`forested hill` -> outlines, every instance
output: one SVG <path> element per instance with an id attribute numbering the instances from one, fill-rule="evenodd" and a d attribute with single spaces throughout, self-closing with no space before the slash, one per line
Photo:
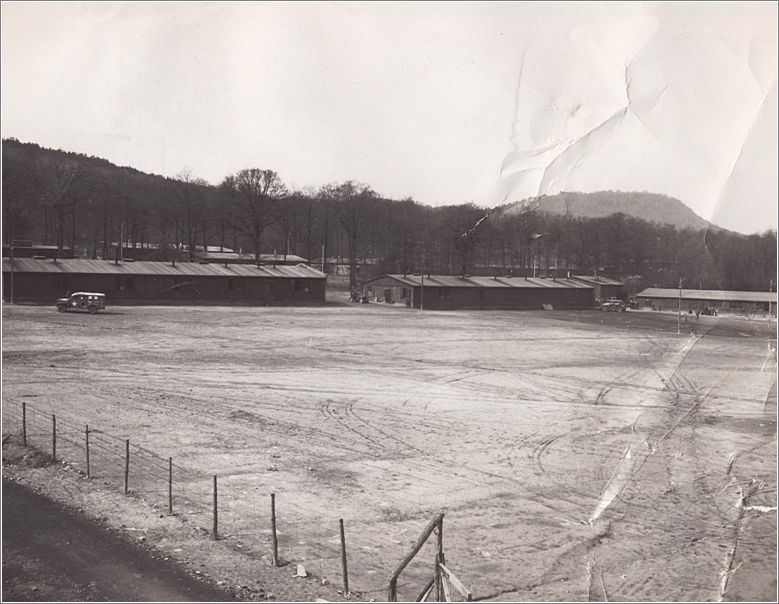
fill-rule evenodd
<path id="1" fill-rule="evenodd" d="M 415 273 L 492 275 L 565 274 L 569 271 L 600 274 L 656 287 L 678 286 L 680 276 L 689 286 L 711 289 L 764 290 L 776 275 L 776 231 L 746 236 L 713 227 L 672 198 L 644 193 L 567 193 L 507 204 L 488 214 L 486 207 L 459 203 L 434 208 L 411 199 L 393 200 L 359 182 L 324 183 L 315 191 L 290 190 L 271 166 L 249 166 L 225 177 L 217 186 L 208 183 L 186 169 L 172 179 L 118 166 L 100 158 L 54 150 L 10 139 L 2 142 L 2 197 L 3 243 L 16 239 L 73 249 L 77 257 L 114 258 L 116 242 L 132 248 L 145 248 L 152 259 L 169 261 L 172 254 L 195 261 L 197 247 L 216 246 L 256 255 L 283 251 L 316 261 L 323 255 L 330 261 L 349 265 L 353 284 L 381 273 Z"/>
<path id="2" fill-rule="evenodd" d="M 538 210 L 557 215 L 588 218 L 602 218 L 617 213 L 622 213 L 645 221 L 671 225 L 678 228 L 703 229 L 714 226 L 694 212 L 680 200 L 661 194 L 642 192 L 602 191 L 593 193 L 567 192 L 536 198 Z M 521 201 L 516 207 L 522 207 Z"/>

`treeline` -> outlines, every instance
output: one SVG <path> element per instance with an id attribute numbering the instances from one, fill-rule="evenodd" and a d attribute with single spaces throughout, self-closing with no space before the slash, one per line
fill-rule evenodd
<path id="1" fill-rule="evenodd" d="M 640 278 L 642 286 L 676 287 L 681 276 L 685 287 L 718 289 L 765 290 L 776 273 L 776 231 L 747 236 L 719 229 L 678 229 L 618 213 L 602 218 L 579 218 L 539 212 L 533 199 L 503 206 L 489 212 L 470 203 L 432 208 L 410 199 L 386 199 L 367 185 L 350 181 L 325 185 L 317 190 L 290 190 L 273 170 L 249 168 L 226 176 L 218 186 L 211 185 L 185 169 L 172 179 L 116 166 L 103 159 L 43 148 L 11 139 L 3 141 L 3 242 L 19 238 L 70 249 L 90 258 L 112 258 L 117 241 L 130 248 L 155 248 L 163 261 L 175 251 L 195 260 L 196 250 L 211 246 L 254 254 L 259 263 L 260 253 L 296 254 L 313 261 L 325 257 L 349 265 L 352 283 L 375 274 L 424 272 L 450 274 L 499 275 L 566 274 L 568 270 L 586 274 L 600 273 L 619 279 Z"/>

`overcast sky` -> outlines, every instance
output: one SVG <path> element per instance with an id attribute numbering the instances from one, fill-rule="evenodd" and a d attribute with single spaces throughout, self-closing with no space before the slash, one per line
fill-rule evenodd
<path id="1" fill-rule="evenodd" d="M 707 220 L 746 233 L 777 226 L 777 3 L 344 3 L 56 3 L 2 3 L 2 136 L 102 157 L 149 172 L 172 176 L 186 166 L 215 185 L 227 174 L 246 167 L 272 168 L 291 186 L 303 188 L 351 179 L 367 183 L 382 195 L 436 205 L 472 201 L 484 206 L 562 190 L 646 190 L 676 196 Z"/>

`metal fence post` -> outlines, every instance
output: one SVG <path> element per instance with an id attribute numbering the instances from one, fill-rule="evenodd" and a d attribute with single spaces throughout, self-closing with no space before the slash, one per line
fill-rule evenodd
<path id="1" fill-rule="evenodd" d="M 56 416 L 52 414 L 52 457 L 56 462 Z"/>
<path id="2" fill-rule="evenodd" d="M 442 580 L 440 567 L 439 564 L 444 563 L 443 550 L 443 516 L 441 516 L 437 524 L 437 548 L 435 560 L 435 575 L 434 573 L 437 599 L 440 603 L 442 596 Z"/>
<path id="3" fill-rule="evenodd" d="M 173 513 L 173 497 L 172 493 L 173 475 L 173 471 L 172 456 L 169 459 L 169 466 L 168 489 L 168 500 L 169 514 L 172 515 Z"/>
<path id="4" fill-rule="evenodd" d="M 26 403 L 22 402 L 22 432 L 23 446 L 27 447 L 27 439 L 26 416 Z"/>
<path id="5" fill-rule="evenodd" d="M 345 538 L 344 523 L 343 519 L 339 519 L 340 530 L 341 550 L 342 573 L 344 589 L 344 595 L 349 594 L 348 578 L 347 559 L 345 542 Z"/>
<path id="6" fill-rule="evenodd" d="M 130 443 L 130 439 L 126 439 L 125 444 L 125 459 L 124 482 L 124 494 L 127 495 L 129 491 L 129 474 L 130 452 L 129 447 Z"/>
<path id="7" fill-rule="evenodd" d="M 90 465 L 90 459 L 89 436 L 89 427 L 87 423 L 85 431 L 85 441 L 86 463 L 86 470 L 87 478 L 91 478 Z"/>
<path id="8" fill-rule="evenodd" d="M 272 562 L 273 566 L 279 566 L 278 551 L 278 544 L 276 524 L 275 499 L 275 493 L 271 493 L 271 519 L 272 537 L 273 555 Z"/>
<path id="9" fill-rule="evenodd" d="M 213 475 L 213 518 L 212 537 L 213 541 L 218 539 L 218 508 L 217 479 L 217 475 Z"/>

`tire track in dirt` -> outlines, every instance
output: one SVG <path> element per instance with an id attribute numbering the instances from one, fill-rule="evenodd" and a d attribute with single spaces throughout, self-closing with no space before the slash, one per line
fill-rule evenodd
<path id="1" fill-rule="evenodd" d="M 432 472 L 440 475 L 446 479 L 451 479 L 453 469 L 458 470 L 458 477 L 470 481 L 475 487 L 484 484 L 483 476 L 515 482 L 514 478 L 479 469 L 466 464 L 449 462 L 438 458 L 377 427 L 358 416 L 353 412 L 354 404 L 359 401 L 350 401 L 346 406 L 345 418 L 336 413 L 330 415 L 341 423 L 344 427 L 370 441 L 390 455 L 392 459 L 398 459 L 398 454 L 402 455 L 401 451 L 388 445 L 384 442 L 367 436 L 364 432 L 347 423 L 346 418 L 351 417 L 358 421 L 367 428 L 377 432 L 387 439 L 416 454 L 423 456 L 426 461 L 420 461 L 415 457 L 406 455 L 401 458 L 405 465 L 418 469 L 425 473 Z M 464 477 L 461 473 L 463 469 L 477 475 L 480 479 Z M 405 473 L 395 467 L 394 472 Z M 404 473 L 409 476 L 415 476 L 414 474 Z"/>
<path id="2" fill-rule="evenodd" d="M 359 456 L 371 454 L 371 449 L 354 448 L 344 444 L 340 434 L 306 426 L 294 421 L 283 420 L 277 417 L 262 417 L 251 411 L 246 411 L 237 399 L 234 405 L 210 399 L 205 400 L 180 394 L 174 391 L 165 391 L 153 388 L 138 387 L 136 392 L 128 391 L 123 393 L 124 401 L 141 410 L 146 409 L 155 413 L 168 411 L 178 422 L 183 415 L 197 419 L 193 426 L 201 423 L 203 418 L 217 414 L 226 419 L 239 422 L 230 428 L 230 440 L 237 441 L 236 426 L 247 425 L 242 438 L 246 443 L 256 441 L 256 432 L 252 427 L 258 422 L 265 422 L 267 428 L 271 428 L 275 424 L 286 438 L 294 438 L 310 442 L 311 437 L 324 437 L 338 448 Z M 97 397 L 115 404 L 116 394 L 98 394 L 94 391 L 90 396 Z M 290 411 L 279 404 L 275 408 Z M 264 402 L 264 407 L 274 407 Z M 144 397 L 143 392 L 149 393 Z"/>
<path id="3" fill-rule="evenodd" d="M 636 424 L 647 409 L 643 409 L 641 414 L 635 418 L 631 430 L 631 438 L 627 445 L 619 462 L 613 471 L 607 482 L 597 506 L 590 516 L 589 521 L 590 526 L 600 517 L 635 479 L 647 460 L 670 435 L 700 404 L 704 397 L 697 396 L 694 404 L 654 444 L 650 450 L 642 453 L 636 450 Z M 668 363 L 663 364 L 664 373 L 669 377 L 663 380 L 666 393 L 672 395 L 674 401 L 678 404 L 680 394 L 679 390 L 683 387 L 690 387 L 691 383 L 676 373 L 687 354 L 693 342 L 690 341 L 680 350 L 676 359 L 672 359 L 670 368 Z M 595 400 L 600 403 L 614 388 L 613 383 L 628 380 L 636 376 L 641 371 L 629 369 L 601 388 Z M 621 521 L 625 518 L 623 510 L 621 517 L 612 517 L 612 521 Z M 546 450 L 549 446 L 542 442 L 541 451 Z M 656 374 L 662 379 L 663 375 L 653 367 Z M 668 408 L 674 408 L 673 402 Z"/>
<path id="4" fill-rule="evenodd" d="M 546 475 L 547 472 L 542 463 L 542 459 L 551 445 L 555 443 L 562 438 L 573 432 L 574 431 L 568 431 L 543 440 L 534 450 L 532 454 L 532 458 L 535 464 L 540 470 L 541 475 Z"/>
<path id="5" fill-rule="evenodd" d="M 643 371 L 643 368 L 630 368 L 619 374 L 615 379 L 614 379 L 603 386 L 595 397 L 594 404 L 597 405 L 605 402 L 606 396 L 615 388 L 621 388 L 621 386 L 629 384 L 628 380 L 630 380 Z"/>
<path id="6" fill-rule="evenodd" d="M 656 440 L 646 456 L 628 472 L 626 483 L 617 495 L 622 499 L 622 492 L 629 489 L 640 497 L 633 495 L 624 501 L 631 507 L 623 511 L 621 517 L 612 519 L 627 525 L 634 525 L 634 531 L 640 533 L 644 528 L 647 519 L 662 509 L 665 516 L 663 520 L 683 527 L 690 525 L 697 528 L 691 529 L 694 535 L 693 542 L 700 538 L 700 531 L 718 536 L 723 527 L 733 522 L 731 509 L 718 507 L 701 494 L 712 494 L 711 487 L 704 484 L 693 489 L 674 490 L 673 485 L 669 482 L 670 491 L 659 495 L 655 484 L 650 484 L 647 491 L 635 478 L 649 459 L 683 422 L 694 416 L 710 396 L 712 387 L 702 393 L 682 368 L 687 358 L 686 352 L 678 362 L 664 366 L 672 371 L 666 382 L 668 394 L 673 394 L 673 401 L 669 406 L 669 419 L 675 420 L 674 424 Z M 636 581 L 621 584 L 621 595 L 630 599 L 643 599 L 643 595 L 647 594 L 646 588 L 660 579 L 658 572 L 645 574 Z M 641 560 L 646 551 L 637 544 L 620 543 L 623 558 Z M 686 410 L 679 409 L 681 416 L 672 409 L 680 407 L 681 397 L 694 392 L 692 405 Z M 663 497 L 670 493 L 672 500 L 668 500 Z M 637 507 L 639 500 L 643 501 L 641 509 Z M 670 501 L 675 501 L 674 505 L 669 507 Z M 675 524 L 672 518 L 678 518 Z M 694 421 L 690 428 L 694 429 Z"/>

